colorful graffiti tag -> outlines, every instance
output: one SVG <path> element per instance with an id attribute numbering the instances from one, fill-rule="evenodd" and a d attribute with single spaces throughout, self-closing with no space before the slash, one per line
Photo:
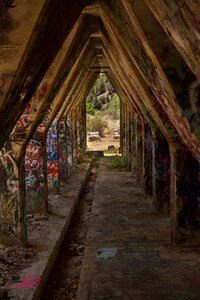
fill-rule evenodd
<path id="1" fill-rule="evenodd" d="M 52 123 L 47 134 L 47 140 L 46 144 L 47 150 L 47 168 L 48 184 L 49 190 L 52 190 L 59 191 L 59 162 L 58 143 L 58 138 L 57 125 L 56 123 Z"/>
<path id="2" fill-rule="evenodd" d="M 19 191 L 19 187 L 18 170 L 17 163 L 15 159 L 15 155 L 9 142 L 8 141 L 0 151 L 0 230 L 8 234 L 16 235 L 17 217 L 18 197 Z"/>
<path id="3" fill-rule="evenodd" d="M 24 113 L 22 114 L 12 132 L 11 137 L 14 140 L 22 140 L 27 137 L 26 136 L 29 130 L 29 127 L 32 123 L 41 105 L 42 101 L 46 94 L 48 90 L 48 86 L 47 82 L 44 81 L 39 87 L 32 99 L 29 102 L 26 106 Z"/>
<path id="4" fill-rule="evenodd" d="M 63 120 L 59 122 L 58 127 L 58 134 L 59 148 L 59 152 L 60 170 L 60 179 L 62 180 L 66 179 L 66 155 L 67 151 L 66 146 L 66 138 L 65 125 L 65 121 Z"/>
<path id="5" fill-rule="evenodd" d="M 26 188 L 27 210 L 30 211 L 40 210 L 44 203 L 44 195 L 45 191 L 44 180 L 44 174 L 43 151 L 43 146 L 41 141 L 40 140 L 32 139 L 27 146 L 26 150 L 25 163 L 25 171 L 26 179 L 25 177 Z"/>
<path id="6" fill-rule="evenodd" d="M 159 106 L 162 107 L 164 114 L 161 119 L 168 117 L 170 122 L 171 122 L 178 132 L 180 136 L 184 139 L 191 151 L 199 158 L 198 150 L 198 146 L 193 138 L 192 138 L 188 123 L 183 119 L 179 108 L 176 104 L 176 100 L 164 78 L 160 72 L 158 67 L 156 67 L 156 63 L 149 54 L 145 47 L 143 47 L 142 40 L 140 40 L 136 33 L 131 28 L 127 23 L 126 29 L 128 36 L 133 45 L 136 45 L 132 49 L 136 64 L 140 70 L 149 86 L 154 94 L 158 101 L 156 105 L 157 110 Z"/>

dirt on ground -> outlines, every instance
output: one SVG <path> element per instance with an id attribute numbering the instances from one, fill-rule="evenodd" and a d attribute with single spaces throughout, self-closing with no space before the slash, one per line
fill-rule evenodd
<path id="1" fill-rule="evenodd" d="M 18 246 L 4 245 L 0 243 L 0 299 L 8 299 L 8 291 L 6 285 L 9 282 L 15 283 L 16 281 L 17 283 L 20 278 L 19 273 L 20 270 L 29 264 L 35 255 L 34 251 L 30 248 L 26 248 Z"/>
<path id="2" fill-rule="evenodd" d="M 87 141 L 87 149 L 92 151 L 97 150 L 101 151 L 108 150 L 109 145 L 110 146 L 114 146 L 117 150 L 120 146 L 120 142 L 118 138 L 118 140 L 114 139 L 110 136 L 107 136 L 100 139 L 101 140 L 93 141 L 91 142 Z"/>

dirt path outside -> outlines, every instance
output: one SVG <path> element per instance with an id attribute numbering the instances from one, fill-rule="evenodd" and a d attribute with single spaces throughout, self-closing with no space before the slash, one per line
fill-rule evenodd
<path id="1" fill-rule="evenodd" d="M 100 150 L 98 151 L 108 150 L 109 145 L 110 146 L 114 146 L 117 150 L 120 146 L 120 144 L 119 140 L 115 140 L 111 138 L 113 137 L 107 136 L 103 138 L 101 138 L 101 140 L 89 142 L 88 140 L 87 145 L 87 149 L 90 150 Z"/>

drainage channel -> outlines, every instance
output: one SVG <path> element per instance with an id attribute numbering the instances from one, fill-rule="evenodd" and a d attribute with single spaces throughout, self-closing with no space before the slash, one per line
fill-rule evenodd
<path id="1" fill-rule="evenodd" d="M 96 182 L 97 173 L 98 161 L 96 160 L 93 165 L 85 188 L 79 200 L 79 202 L 72 219 L 68 233 L 66 238 L 61 247 L 60 252 L 47 284 L 43 297 L 40 299 L 49 300 L 60 300 L 58 299 L 75 300 L 76 298 L 76 294 L 78 287 L 79 280 L 83 258 L 83 255 L 88 228 L 88 222 L 91 211 L 92 206 L 94 189 Z"/>

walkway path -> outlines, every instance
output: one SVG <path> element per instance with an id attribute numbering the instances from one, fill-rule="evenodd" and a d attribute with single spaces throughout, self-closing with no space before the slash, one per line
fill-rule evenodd
<path id="1" fill-rule="evenodd" d="M 151 198 L 143 196 L 142 190 L 130 173 L 111 167 L 111 160 L 114 158 L 102 158 L 100 165 L 94 196 L 93 206 L 89 224 L 87 239 L 77 297 L 78 300 L 152 300 L 196 300 L 200 299 L 200 249 L 192 250 L 182 248 L 172 248 L 169 243 L 169 217 L 155 214 L 152 209 L 151 202 Z"/>

